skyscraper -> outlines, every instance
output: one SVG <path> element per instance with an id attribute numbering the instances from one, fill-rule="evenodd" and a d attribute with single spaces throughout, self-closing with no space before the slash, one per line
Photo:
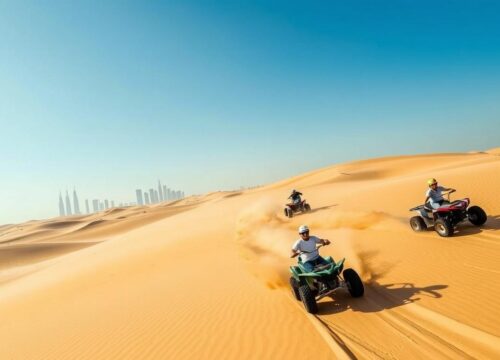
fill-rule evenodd
<path id="1" fill-rule="evenodd" d="M 149 194 L 146 192 L 144 192 L 144 194 L 145 204 L 148 205 L 150 204 Z"/>
<path id="2" fill-rule="evenodd" d="M 99 201 L 98 199 L 94 199 L 92 202 L 93 210 L 94 214 L 95 213 L 99 211 Z"/>
<path id="3" fill-rule="evenodd" d="M 142 206 L 143 205 L 144 205 L 143 197 L 143 193 L 141 189 L 136 189 L 136 195 L 137 203 Z"/>
<path id="4" fill-rule="evenodd" d="M 72 215 L 71 205 L 70 198 L 67 190 L 66 193 L 66 215 L 70 216 L 71 215 Z"/>
<path id="5" fill-rule="evenodd" d="M 65 216 L 65 211 L 64 204 L 61 193 L 59 195 L 59 215 L 61 216 Z"/>
<path id="6" fill-rule="evenodd" d="M 73 200 L 74 214 L 79 215 L 77 214 L 81 214 L 79 206 L 78 196 L 77 198 L 76 190 L 74 188 L 73 195 Z"/>
<path id="7" fill-rule="evenodd" d="M 163 185 L 163 197 L 164 201 L 168 201 L 168 198 L 167 189 L 166 185 Z"/>
<path id="8" fill-rule="evenodd" d="M 155 198 L 155 193 L 154 189 L 149 189 L 149 195 L 151 204 L 152 204 L 156 203 Z"/>
<path id="9" fill-rule="evenodd" d="M 160 180 L 158 180 L 158 198 L 159 196 L 158 201 L 160 202 L 164 201 L 164 197 L 162 187 L 160 183 Z"/>
<path id="10" fill-rule="evenodd" d="M 106 210 L 109 209 L 109 202 L 106 198 L 104 201 L 104 207 Z"/>
<path id="11" fill-rule="evenodd" d="M 90 212 L 89 204 L 89 200 L 87 198 L 85 201 L 86 211 L 86 213 L 89 214 Z"/>
<path id="12" fill-rule="evenodd" d="M 159 203 L 160 202 L 159 195 L 158 191 L 156 190 L 154 190 L 155 202 L 155 203 Z"/>

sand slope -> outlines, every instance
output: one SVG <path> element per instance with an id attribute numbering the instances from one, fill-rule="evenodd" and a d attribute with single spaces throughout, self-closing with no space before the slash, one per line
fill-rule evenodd
<path id="1" fill-rule="evenodd" d="M 500 288 L 500 194 L 500 158 L 496 149 L 481 153 L 423 155 L 366 160 L 325 168 L 260 188 L 241 192 L 221 192 L 151 207 L 133 207 L 87 216 L 61 218 L 0 227 L 0 359 L 108 359 L 115 358 L 146 359 L 215 359 L 250 358 L 254 359 L 409 358 L 500 358 Z M 323 249 L 321 254 L 347 258 L 347 265 L 359 271 L 367 284 L 365 298 L 354 299 L 343 293 L 320 302 L 318 317 L 306 314 L 301 304 L 292 299 L 287 286 L 288 266 L 294 262 L 287 257 L 300 223 L 308 223 L 316 234 L 334 241 L 332 246 Z M 468 196 L 491 216 L 481 229 L 465 224 L 453 238 L 440 238 L 435 232 L 413 233 L 407 223 L 410 214 L 407 209 L 423 201 L 426 179 L 431 176 L 458 189 L 455 198 Z M 299 188 L 314 207 L 312 213 L 285 220 L 281 206 L 291 188 Z"/>

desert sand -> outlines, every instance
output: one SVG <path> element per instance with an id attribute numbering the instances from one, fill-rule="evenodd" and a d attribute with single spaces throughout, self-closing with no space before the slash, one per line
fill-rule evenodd
<path id="1" fill-rule="evenodd" d="M 485 152 L 405 156 L 367 160 L 332 166 L 255 189 L 238 192 L 218 192 L 154 206 L 122 208 L 87 216 L 76 216 L 0 226 L 0 359 L 434 359 L 500 359 L 500 150 Z M 346 266 L 358 270 L 366 284 L 365 297 L 353 300 L 345 291 L 320 301 L 318 316 L 307 314 L 301 303 L 292 298 L 288 285 L 288 268 L 295 260 L 288 258 L 290 247 L 297 237 L 296 227 L 308 223 L 314 234 L 332 241 L 332 245 L 321 249 L 321 254 L 346 259 Z M 452 238 L 443 238 L 433 231 L 414 233 L 407 223 L 411 215 L 408 209 L 423 202 L 428 177 L 436 177 L 440 183 L 458 189 L 453 198 L 470 197 L 473 204 L 483 207 L 489 216 L 487 223 L 479 228 L 465 223 Z M 313 208 L 313 212 L 286 220 L 282 208 L 292 188 L 300 189 Z"/>

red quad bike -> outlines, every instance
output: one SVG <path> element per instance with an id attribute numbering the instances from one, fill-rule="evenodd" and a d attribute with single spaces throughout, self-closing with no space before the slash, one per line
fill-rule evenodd
<path id="1" fill-rule="evenodd" d="M 449 203 L 443 205 L 437 209 L 433 209 L 428 204 L 420 205 L 409 210 L 412 211 L 418 211 L 421 216 L 415 216 L 410 219 L 410 225 L 414 231 L 423 231 L 430 227 L 434 227 L 435 231 L 442 237 L 449 237 L 453 235 L 456 226 L 460 223 L 466 220 L 470 221 L 473 225 L 480 226 L 486 222 L 487 216 L 484 210 L 477 206 L 473 206 L 469 207 L 470 199 L 466 198 L 460 200 L 456 200 L 452 202 L 449 201 L 450 195 L 453 191 L 447 193 Z"/>
<path id="2" fill-rule="evenodd" d="M 311 207 L 310 206 L 306 201 L 305 199 L 300 202 L 296 204 L 290 203 L 286 204 L 286 206 L 284 210 L 285 216 L 292 218 L 295 212 L 296 213 L 300 212 L 302 213 L 306 213 L 311 211 Z"/>

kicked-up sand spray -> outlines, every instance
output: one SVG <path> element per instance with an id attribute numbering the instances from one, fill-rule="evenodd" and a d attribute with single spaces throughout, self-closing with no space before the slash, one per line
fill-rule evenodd
<path id="1" fill-rule="evenodd" d="M 290 250 L 293 243 L 298 237 L 297 228 L 302 222 L 307 223 L 315 234 L 318 230 L 326 233 L 335 229 L 335 239 L 341 239 L 341 241 L 334 240 L 333 246 L 337 247 L 342 256 L 347 258 L 352 267 L 357 269 L 365 282 L 375 281 L 386 272 L 374 265 L 375 252 L 360 251 L 355 248 L 351 240 L 354 235 L 354 230 L 363 230 L 375 227 L 380 227 L 383 222 L 391 218 L 382 212 L 344 212 L 336 210 L 322 213 L 303 215 L 305 216 L 289 219 L 281 217 L 282 207 L 263 198 L 247 208 L 239 215 L 236 226 L 236 238 L 241 247 L 241 254 L 248 261 L 249 270 L 269 288 L 274 289 L 287 286 L 289 276 Z"/>

